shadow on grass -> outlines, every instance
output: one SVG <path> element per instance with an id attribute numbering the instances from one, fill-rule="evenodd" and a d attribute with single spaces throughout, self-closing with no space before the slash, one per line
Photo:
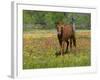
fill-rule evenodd
<path id="1" fill-rule="evenodd" d="M 59 56 L 61 56 L 61 52 L 59 51 L 55 53 L 56 57 Z M 69 51 L 65 51 L 63 55 L 64 57 L 65 54 L 69 54 L 70 52 Z"/>

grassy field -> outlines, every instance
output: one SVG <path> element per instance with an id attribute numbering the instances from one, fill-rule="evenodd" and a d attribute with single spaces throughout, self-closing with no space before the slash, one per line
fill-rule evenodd
<path id="1" fill-rule="evenodd" d="M 91 57 L 90 50 L 91 52 L 90 47 L 91 47 L 90 42 L 91 37 L 90 36 L 90 32 L 91 31 L 87 30 L 76 31 L 76 33 L 77 47 L 73 49 L 63 56 L 56 56 L 55 54 L 60 51 L 59 43 L 57 38 L 56 31 L 54 30 L 34 30 L 36 31 L 24 32 L 23 37 L 23 69 L 28 69 L 45 68 L 49 68 L 64 67 L 68 67 L 85 66 L 90 66 L 91 64 Z"/>

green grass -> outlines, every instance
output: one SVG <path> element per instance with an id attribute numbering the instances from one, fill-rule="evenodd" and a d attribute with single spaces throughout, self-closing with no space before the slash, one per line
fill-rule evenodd
<path id="1" fill-rule="evenodd" d="M 57 37 L 56 32 L 55 30 L 51 31 L 53 30 L 36 30 L 34 31 L 28 32 L 24 32 L 23 41 L 24 39 L 23 48 L 24 46 L 23 51 L 23 69 L 28 69 L 45 68 L 49 68 L 64 67 L 68 67 L 85 66 L 89 66 L 91 65 L 91 61 L 90 58 L 91 60 L 90 48 L 91 44 L 90 46 L 90 31 L 86 31 L 84 30 L 78 31 L 76 32 L 77 46 L 78 47 L 74 48 L 63 56 L 57 56 L 54 54 L 60 51 L 59 43 Z"/>

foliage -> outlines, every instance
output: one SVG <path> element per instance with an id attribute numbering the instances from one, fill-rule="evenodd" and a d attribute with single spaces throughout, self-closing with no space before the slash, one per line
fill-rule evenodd
<path id="1" fill-rule="evenodd" d="M 24 30 L 25 30 L 29 29 L 28 30 L 35 29 L 39 28 L 37 29 L 54 29 L 55 27 L 55 23 L 60 20 L 65 22 L 66 24 L 70 24 L 72 22 L 72 18 L 74 17 L 77 30 L 78 29 L 90 29 L 91 23 L 90 19 L 91 21 L 91 14 L 89 13 L 78 13 L 64 12 L 55 12 L 43 11 L 39 11 L 27 10 L 23 10 L 23 20 Z"/>

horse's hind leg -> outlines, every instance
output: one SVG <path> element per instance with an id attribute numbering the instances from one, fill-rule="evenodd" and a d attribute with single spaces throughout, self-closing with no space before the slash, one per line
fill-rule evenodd
<path id="1" fill-rule="evenodd" d="M 70 51 L 72 48 L 72 38 L 70 38 Z"/>

